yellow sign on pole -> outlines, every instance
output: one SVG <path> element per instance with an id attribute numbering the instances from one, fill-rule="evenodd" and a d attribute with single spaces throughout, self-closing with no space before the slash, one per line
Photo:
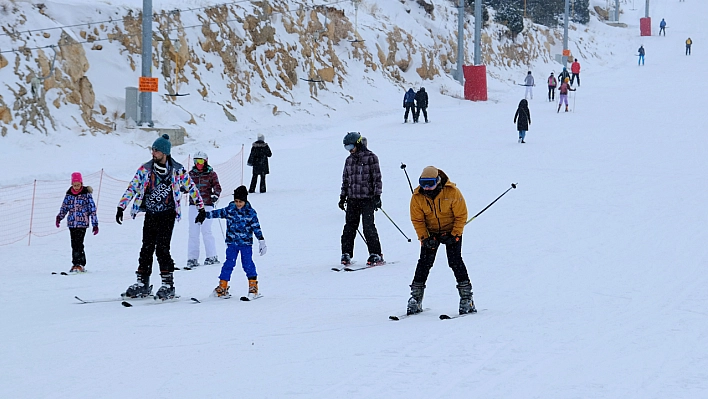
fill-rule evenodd
<path id="1" fill-rule="evenodd" d="M 158 92 L 158 78 L 154 77 L 139 77 L 139 92 Z"/>

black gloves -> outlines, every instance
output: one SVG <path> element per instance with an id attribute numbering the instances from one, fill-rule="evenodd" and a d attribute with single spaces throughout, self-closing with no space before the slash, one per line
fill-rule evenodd
<path id="1" fill-rule="evenodd" d="M 211 198 L 212 204 L 216 204 L 217 200 L 218 202 L 219 196 L 214 194 L 215 195 L 211 195 Z"/>
<path id="2" fill-rule="evenodd" d="M 206 218 L 206 211 L 202 208 L 203 209 L 199 209 L 198 214 L 195 219 L 195 223 L 199 223 L 200 224 L 204 222 Z"/>
<path id="3" fill-rule="evenodd" d="M 117 207 L 116 220 L 116 222 L 120 225 L 122 224 L 123 216 L 123 210 L 121 207 Z"/>
<path id="4" fill-rule="evenodd" d="M 381 198 L 379 195 L 375 195 L 373 199 L 374 209 L 376 211 L 380 209 L 382 205 Z"/>
<path id="5" fill-rule="evenodd" d="M 460 241 L 461 240 L 461 236 L 455 236 L 450 233 L 444 233 L 440 236 L 439 240 L 441 244 L 448 245 L 452 245 Z"/>
<path id="6" fill-rule="evenodd" d="M 346 210 L 347 197 L 343 195 L 341 197 L 340 195 L 340 200 L 338 204 L 338 207 L 342 210 Z"/>
<path id="7" fill-rule="evenodd" d="M 430 236 L 422 240 L 421 243 L 422 246 L 428 249 L 436 249 L 439 245 L 439 243 L 436 236 L 432 235 L 430 235 Z"/>

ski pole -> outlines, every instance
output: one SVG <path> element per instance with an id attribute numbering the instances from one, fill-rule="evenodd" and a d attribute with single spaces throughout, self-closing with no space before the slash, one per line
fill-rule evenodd
<path id="1" fill-rule="evenodd" d="M 399 231 L 407 240 L 409 242 L 411 242 L 411 239 L 406 236 L 405 234 L 396 224 L 391 218 L 385 211 L 383 208 L 379 208 L 391 222 Z"/>
<path id="2" fill-rule="evenodd" d="M 573 107 L 572 111 L 574 114 L 575 110 L 575 103 L 577 95 L 577 90 L 576 88 L 576 93 L 573 97 Z"/>
<path id="3" fill-rule="evenodd" d="M 368 245 L 368 243 L 364 236 L 363 235 L 360 231 L 358 227 L 357 230 L 357 232 L 362 239 L 365 243 L 366 244 Z"/>
<path id="4" fill-rule="evenodd" d="M 512 189 L 515 189 L 518 183 L 512 183 L 510 188 L 508 189 L 478 213 L 468 220 L 466 221 L 465 225 L 469 223 L 485 211 L 490 207 L 508 192 Z"/>
<path id="5" fill-rule="evenodd" d="M 407 180 L 408 181 L 411 192 L 413 195 L 413 190 L 411 182 L 409 177 L 407 173 L 406 166 L 404 163 L 401 163 L 401 170 L 402 168 L 406 176 Z"/>

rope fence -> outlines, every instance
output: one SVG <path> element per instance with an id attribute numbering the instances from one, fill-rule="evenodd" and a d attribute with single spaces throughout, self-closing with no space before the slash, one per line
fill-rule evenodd
<path id="1" fill-rule="evenodd" d="M 61 228 L 56 228 L 55 221 L 65 195 L 70 186 L 70 180 L 35 180 L 30 184 L 0 187 L 0 246 L 13 244 L 26 238 L 29 246 L 33 237 L 44 237 L 66 231 L 66 218 L 62 221 Z M 119 201 L 129 184 L 129 180 L 123 180 L 110 176 L 103 169 L 83 176 L 83 186 L 91 186 L 93 190 L 92 195 L 97 208 L 97 214 L 100 225 L 114 221 L 116 209 Z M 211 165 L 218 176 L 222 189 L 222 196 L 231 194 L 234 189 L 243 184 L 244 146 L 241 151 L 223 163 Z M 183 164 L 187 170 L 191 169 L 191 155 Z M 185 194 L 182 204 L 189 204 Z"/>

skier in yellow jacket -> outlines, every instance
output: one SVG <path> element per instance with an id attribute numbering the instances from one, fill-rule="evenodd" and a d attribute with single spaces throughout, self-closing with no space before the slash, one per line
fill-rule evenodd
<path id="1" fill-rule="evenodd" d="M 466 204 L 462 193 L 443 171 L 433 166 L 427 166 L 419 177 L 419 186 L 414 191 L 410 204 L 410 212 L 411 220 L 421 244 L 420 254 L 411 288 L 411 297 L 408 302 L 407 314 L 414 314 L 422 311 L 422 302 L 426 281 L 440 245 L 445 245 L 449 267 L 453 270 L 457 283 L 457 287 L 460 297 L 459 314 L 475 313 L 476 309 L 472 297 L 472 288 L 466 267 L 461 256 L 462 236 L 468 214 Z"/>

